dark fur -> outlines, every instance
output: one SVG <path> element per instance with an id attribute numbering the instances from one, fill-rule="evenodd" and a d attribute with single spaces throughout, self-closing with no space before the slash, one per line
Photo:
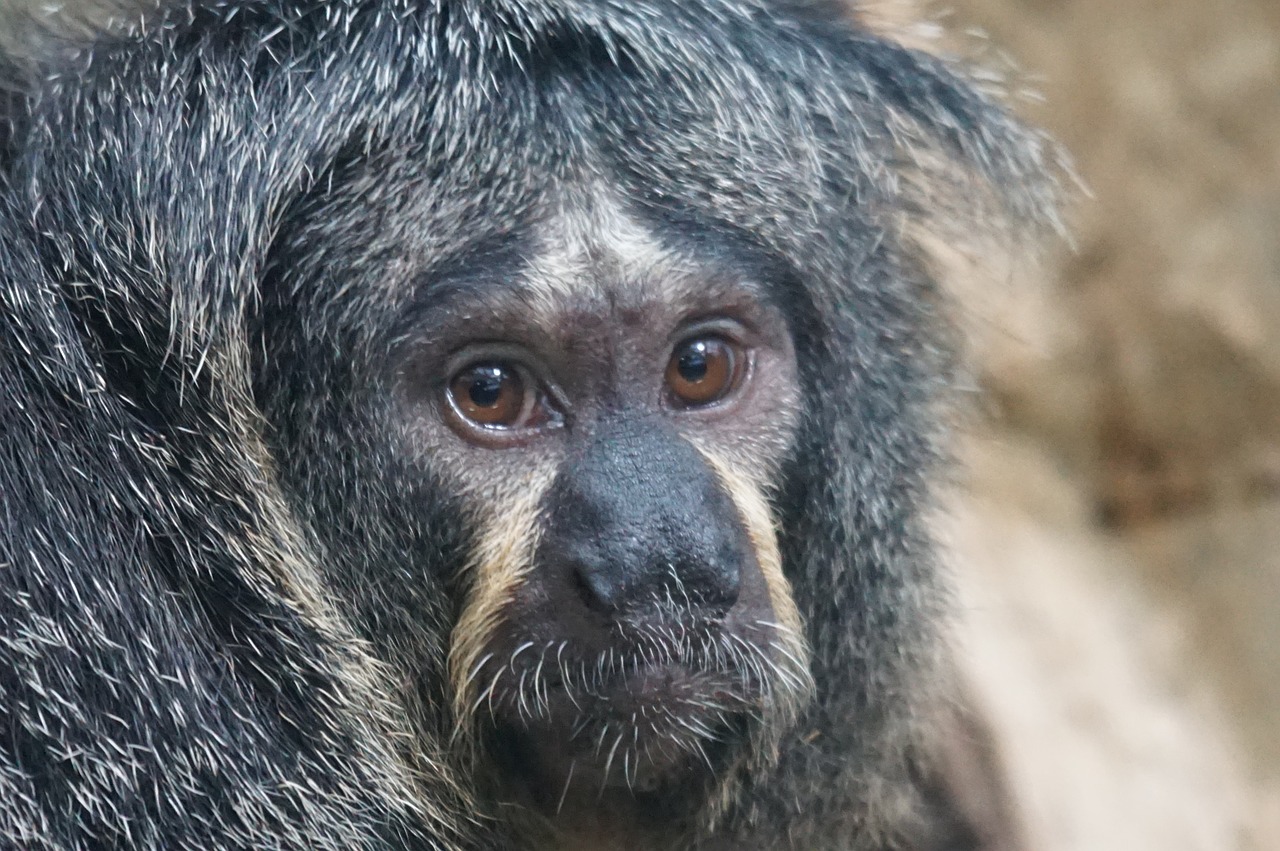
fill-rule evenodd
<path id="1" fill-rule="evenodd" d="M 747 775 L 713 825 L 710 805 L 673 835 L 655 827 L 654 847 L 890 848 L 912 798 L 909 759 L 917 696 L 929 694 L 940 596 L 921 518 L 937 453 L 937 398 L 949 368 L 931 280 L 902 236 L 904 215 L 921 216 L 932 200 L 917 189 L 979 178 L 1019 216 L 1043 212 L 1040 145 L 945 65 L 858 31 L 832 3 L 707 0 L 571 0 L 289 3 L 276 1 L 183 5 L 89 38 L 48 33 L 40 49 L 14 56 L 0 241 L 0 842 L 12 848 L 517 848 L 525 845 L 477 769 L 453 749 L 443 656 L 459 593 L 453 576 L 468 546 L 467 528 L 439 484 L 412 477 L 378 440 L 371 399 L 382 365 L 415 308 L 407 290 L 379 284 L 492 262 L 520 235 L 523 211 L 570 166 L 592 168 L 650 221 L 734 247 L 768 265 L 793 329 L 807 405 L 778 496 L 785 563 L 813 650 L 817 698 L 785 740 L 776 767 Z"/>

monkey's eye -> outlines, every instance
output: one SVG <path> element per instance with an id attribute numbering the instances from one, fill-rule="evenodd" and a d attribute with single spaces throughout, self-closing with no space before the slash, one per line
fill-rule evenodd
<path id="1" fill-rule="evenodd" d="M 497 361 L 475 363 L 464 367 L 451 378 L 447 386 L 446 395 L 453 410 L 467 425 L 490 429 L 517 429 L 534 427 L 544 424 L 550 417 L 547 402 L 536 381 L 522 368 L 514 364 Z"/>
<path id="2" fill-rule="evenodd" d="M 736 345 L 719 336 L 703 336 L 687 340 L 676 347 L 667 366 L 665 378 L 668 390 L 674 402 L 681 407 L 698 407 L 712 404 L 726 397 L 737 385 L 741 379 L 746 358 Z"/>

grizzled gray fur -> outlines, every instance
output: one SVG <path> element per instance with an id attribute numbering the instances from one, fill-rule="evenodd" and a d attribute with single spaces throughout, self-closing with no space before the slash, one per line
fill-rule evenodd
<path id="1" fill-rule="evenodd" d="M 1016 219 L 1042 217 L 1049 204 L 1042 145 L 945 63 L 871 35 L 840 3 L 808 0 L 196 0 L 122 16 L 106 25 L 38 29 L 6 59 L 0 202 L 0 847 L 18 849 L 511 849 L 553 847 L 780 849 L 901 848 L 917 815 L 917 720 L 933 694 L 942 593 L 922 521 L 942 430 L 938 405 L 951 364 L 937 287 L 907 231 L 965 209 L 953 192 L 966 187 Z M 661 792 L 613 791 L 628 813 L 597 842 L 508 788 L 510 767 L 489 732 L 463 724 L 449 667 L 456 626 L 475 594 L 472 564 L 485 534 L 467 489 L 431 457 L 399 453 L 390 366 L 440 313 L 445 280 L 464 287 L 522 274 L 540 211 L 568 185 L 598 187 L 647 232 L 742 273 L 785 320 L 797 375 L 795 419 L 766 495 L 808 658 L 790 674 L 762 654 L 741 687 L 760 702 L 772 693 L 750 677 L 789 676 L 797 685 L 783 722 L 743 706 L 679 743 L 706 756 L 706 773 L 658 777 Z"/>

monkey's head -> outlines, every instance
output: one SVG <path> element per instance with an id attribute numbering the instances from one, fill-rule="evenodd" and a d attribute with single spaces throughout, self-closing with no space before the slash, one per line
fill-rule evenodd
<path id="1" fill-rule="evenodd" d="M 473 801 L 520 801 L 547 814 L 603 797 L 706 815 L 741 781 L 766 787 L 781 741 L 796 777 L 849 777 L 889 753 L 887 728 L 908 714 L 913 678 L 931 659 L 936 585 L 921 520 L 939 425 L 933 403 L 948 374 L 933 282 L 906 234 L 942 187 L 972 189 L 973 209 L 937 206 L 938 218 L 969 218 L 993 185 L 1027 186 L 1003 196 L 1014 213 L 1043 209 L 1041 148 L 944 64 L 858 31 L 841 4 L 712 0 L 347 2 L 181 3 L 162 21 L 59 61 L 11 135 L 34 153 L 13 164 L 11 180 L 31 195 L 35 232 L 79 310 L 113 388 L 176 457 L 173 474 L 218 503 L 236 554 L 254 562 L 319 635 L 359 635 L 360 687 L 409 720 L 409 765 L 467 765 L 452 775 L 498 790 Z M 760 791 L 743 819 L 799 801 L 784 788 L 773 798 Z M 228 592 L 218 622 L 234 643 L 237 598 Z"/>
<path id="2" fill-rule="evenodd" d="M 566 161 L 557 177 L 522 199 L 520 212 L 487 213 L 501 234 L 461 233 L 456 255 L 426 269 L 405 261 L 405 280 L 388 283 L 380 270 L 309 265 L 310 245 L 367 243 L 333 233 L 333 215 L 319 215 L 290 240 L 280 282 L 291 296 L 263 326 L 266 369 L 294 388 L 331 373 L 320 352 L 282 354 L 271 342 L 324 335 L 340 306 L 367 325 L 358 333 L 385 335 L 369 363 L 318 384 L 319 399 L 275 386 L 260 393 L 279 424 L 284 466 L 306 477 L 297 490 L 314 509 L 335 464 L 344 464 L 370 503 L 322 504 L 317 515 L 336 577 L 375 641 L 439 707 L 455 746 L 488 766 L 503 791 L 550 814 L 612 797 L 694 812 L 745 765 L 766 764 L 814 689 L 805 630 L 783 568 L 777 498 L 804 414 L 805 396 L 783 269 L 731 229 L 663 221 L 602 178 Z M 292 282 L 312 274 L 348 280 L 350 289 L 320 317 L 300 308 Z M 370 244 L 439 230 L 420 208 L 402 212 L 404 233 L 366 235 Z M 368 303 L 388 291 L 396 318 L 378 332 L 369 324 Z M 431 190 L 401 189 L 414 206 L 435 203 Z M 317 420 L 335 387 L 348 398 Z M 335 183 L 324 204 L 347 203 Z M 309 422 L 295 424 L 300 403 Z"/>
<path id="3" fill-rule="evenodd" d="M 540 795 L 598 794 L 612 786 L 638 792 L 711 781 L 739 757 L 744 738 L 788 725 L 812 688 L 803 629 L 782 567 L 771 497 L 798 423 L 801 392 L 795 350 L 786 320 L 759 267 L 725 246 L 643 222 L 606 193 L 561 199 L 530 226 L 517 267 L 441 290 L 431 326 L 409 340 L 396 384 L 406 453 L 456 491 L 473 530 L 459 578 L 465 589 L 448 645 L 450 696 L 459 724 L 480 724 L 504 761 Z"/>
<path id="4" fill-rule="evenodd" d="M 596 18 L 432 18 L 410 26 L 364 20 L 362 40 L 307 92 L 325 104 L 302 129 L 329 143 L 286 195 L 267 255 L 255 321 L 256 394 L 287 492 L 321 544 L 328 590 L 389 667 L 424 736 L 483 767 L 500 800 L 519 800 L 548 815 L 618 802 L 695 816 L 771 766 L 781 741 L 825 733 L 795 748 L 875 760 L 886 719 L 903 718 L 907 679 L 930 657 L 935 584 L 920 521 L 938 421 L 931 407 L 946 370 L 932 313 L 936 295 L 901 233 L 910 189 L 904 155 L 945 149 L 899 88 L 900 80 L 931 79 L 949 93 L 943 67 L 818 17 L 753 16 L 740 4 L 713 4 L 724 17 L 702 15 L 702 4 L 662 3 L 659 27 L 641 2 Z M 985 102 L 956 87 L 947 122 L 992 132 Z M 815 689 L 823 698 L 818 714 L 800 722 Z"/>

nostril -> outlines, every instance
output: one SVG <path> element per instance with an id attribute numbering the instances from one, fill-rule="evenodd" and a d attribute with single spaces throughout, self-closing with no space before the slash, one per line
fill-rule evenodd
<path id="1" fill-rule="evenodd" d="M 735 605 L 739 597 L 740 585 L 736 573 L 731 580 L 727 579 L 713 586 L 707 596 L 706 607 L 719 615 L 724 615 Z"/>
<path id="2" fill-rule="evenodd" d="M 737 553 L 721 555 L 719 559 L 684 565 L 679 569 L 680 586 L 692 601 L 711 614 L 718 616 L 726 614 L 737 602 L 741 588 L 741 570 L 742 560 Z"/>
<path id="3" fill-rule="evenodd" d="M 584 603 L 593 610 L 604 612 L 614 611 L 617 607 L 617 590 L 600 571 L 594 571 L 583 565 L 579 565 L 572 570 L 571 579 L 575 589 Z"/>

